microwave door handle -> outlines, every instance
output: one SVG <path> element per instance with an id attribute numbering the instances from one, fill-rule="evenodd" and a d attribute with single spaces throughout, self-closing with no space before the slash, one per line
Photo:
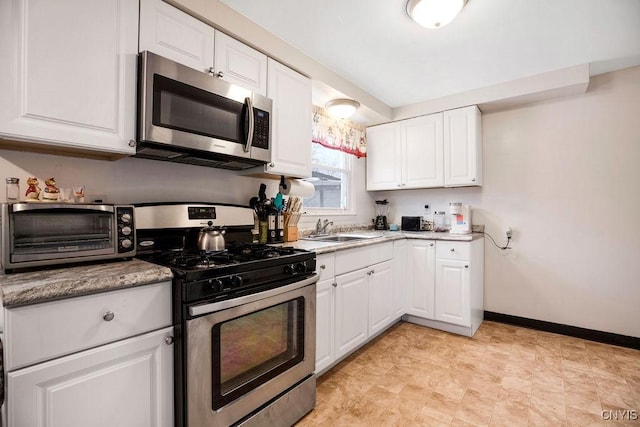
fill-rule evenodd
<path id="1" fill-rule="evenodd" d="M 246 140 L 244 146 L 244 151 L 249 153 L 252 142 L 254 133 L 255 121 L 253 110 L 252 102 L 250 97 L 246 97 L 245 102 L 247 107 L 248 129 Z"/>

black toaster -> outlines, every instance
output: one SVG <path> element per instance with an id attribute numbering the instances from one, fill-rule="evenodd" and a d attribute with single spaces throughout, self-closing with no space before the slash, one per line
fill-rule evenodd
<path id="1" fill-rule="evenodd" d="M 421 216 L 401 216 L 401 230 L 406 231 L 423 231 L 422 224 L 423 220 Z"/>

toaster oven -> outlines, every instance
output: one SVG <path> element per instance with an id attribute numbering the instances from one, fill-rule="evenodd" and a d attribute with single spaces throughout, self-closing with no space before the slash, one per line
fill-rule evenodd
<path id="1" fill-rule="evenodd" d="M 10 203 L 1 205 L 0 220 L 0 236 L 1 266 L 6 271 L 17 269 L 113 258 L 128 258 L 136 255 L 134 213 L 132 205 L 45 203 Z"/>

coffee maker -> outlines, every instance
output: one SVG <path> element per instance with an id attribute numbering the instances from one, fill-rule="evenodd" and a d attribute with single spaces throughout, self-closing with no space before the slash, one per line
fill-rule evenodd
<path id="1" fill-rule="evenodd" d="M 388 200 L 384 199 L 385 200 L 377 200 L 375 208 L 376 208 L 376 213 L 375 224 L 374 226 L 375 230 L 388 230 L 388 224 L 387 217 L 389 208 L 389 204 Z"/>

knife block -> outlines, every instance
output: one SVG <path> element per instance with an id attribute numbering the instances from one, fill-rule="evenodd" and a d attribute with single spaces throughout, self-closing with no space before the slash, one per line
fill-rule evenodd
<path id="1" fill-rule="evenodd" d="M 284 241 L 286 242 L 290 242 L 297 241 L 298 239 L 298 227 L 296 226 L 286 226 L 284 230 Z"/>

